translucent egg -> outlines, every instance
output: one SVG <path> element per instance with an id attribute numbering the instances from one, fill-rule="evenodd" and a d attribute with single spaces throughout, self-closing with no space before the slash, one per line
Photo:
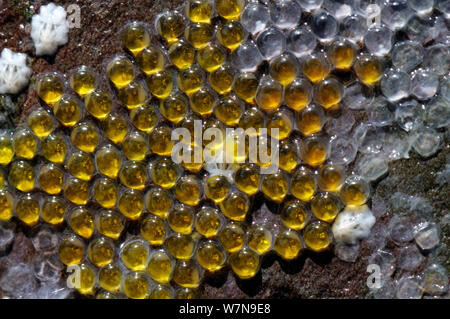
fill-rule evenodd
<path id="1" fill-rule="evenodd" d="M 55 196 L 45 198 L 42 204 L 41 211 L 41 216 L 42 220 L 51 225 L 56 225 L 60 224 L 64 221 L 64 217 L 66 212 L 66 203 L 61 199 Z"/>
<path id="2" fill-rule="evenodd" d="M 135 161 L 139 161 L 144 160 L 146 156 L 148 151 L 147 142 L 143 135 L 137 132 L 132 132 L 123 139 L 122 144 L 122 149 L 125 156 L 130 160 Z"/>
<path id="3" fill-rule="evenodd" d="M 288 139 L 280 141 L 279 150 L 279 155 L 278 166 L 283 170 L 287 172 L 292 172 L 297 166 L 299 161 L 298 148 L 297 144 Z"/>
<path id="4" fill-rule="evenodd" d="M 148 280 L 144 273 L 140 272 L 131 272 L 126 275 L 124 280 L 122 284 L 122 289 L 125 294 L 128 298 L 135 299 L 146 299 L 150 285 Z"/>
<path id="5" fill-rule="evenodd" d="M 258 67 L 262 61 L 263 57 L 260 52 L 258 48 L 254 42 L 250 40 L 243 43 L 235 50 L 231 53 L 231 60 L 234 66 L 238 69 L 243 72 L 254 72 Z"/>
<path id="6" fill-rule="evenodd" d="M 260 80 L 256 96 L 256 102 L 259 107 L 266 111 L 272 111 L 276 109 L 281 105 L 283 93 L 283 89 L 282 85 L 275 81 L 270 77 L 265 77 Z"/>
<path id="7" fill-rule="evenodd" d="M 286 176 L 281 172 L 276 172 L 278 173 L 264 175 L 262 179 L 261 188 L 262 192 L 271 200 L 276 202 L 280 202 L 284 199 L 287 194 L 288 188 L 288 181 Z"/>
<path id="8" fill-rule="evenodd" d="M 291 180 L 290 185 L 290 190 L 292 194 L 297 198 L 305 202 L 309 202 L 312 198 L 317 188 L 316 179 L 314 174 L 309 170 L 303 167 L 301 167 L 295 172 Z"/>
<path id="9" fill-rule="evenodd" d="M 223 266 L 225 262 L 226 256 L 221 247 L 214 241 L 209 240 L 200 244 L 196 252 L 196 258 L 199 264 L 205 269 L 211 272 L 219 271 Z"/>
<path id="10" fill-rule="evenodd" d="M 286 39 L 284 33 L 279 29 L 274 27 L 270 27 L 261 32 L 256 39 L 256 43 L 261 54 L 265 59 L 270 59 L 284 52 L 286 47 Z"/>
<path id="11" fill-rule="evenodd" d="M 71 154 L 68 159 L 66 165 L 67 170 L 69 171 L 71 175 L 83 180 L 89 181 L 94 173 L 95 169 L 94 162 L 91 156 L 87 153 L 78 151 Z"/>
<path id="12" fill-rule="evenodd" d="M 217 69 L 213 71 L 209 74 L 209 78 L 208 78 L 210 86 L 219 94 L 226 94 L 230 92 L 232 88 L 233 81 L 234 75 L 234 71 L 232 67 L 227 64 L 223 64 Z"/>
<path id="13" fill-rule="evenodd" d="M 245 248 L 239 251 L 232 254 L 229 261 L 232 269 L 234 273 L 238 276 L 243 279 L 248 279 L 254 277 L 259 270 L 260 264 L 260 260 L 258 255 L 252 251 Z"/>
<path id="14" fill-rule="evenodd" d="M 92 123 L 87 122 L 83 122 L 73 128 L 70 136 L 72 141 L 73 145 L 82 151 L 90 153 L 94 152 L 99 142 L 99 135 L 97 127 Z"/>
<path id="15" fill-rule="evenodd" d="M 317 40 L 315 36 L 309 28 L 303 26 L 292 30 L 288 33 L 287 40 L 287 48 L 294 54 L 298 57 L 305 55 L 311 54 L 316 47 L 317 43 Z"/>
<path id="16" fill-rule="evenodd" d="M 140 191 L 133 189 L 126 189 L 119 195 L 118 204 L 118 208 L 122 215 L 129 219 L 133 220 L 137 220 L 142 215 L 143 209 L 143 195 Z"/>
<path id="17" fill-rule="evenodd" d="M 211 238 L 216 237 L 219 231 L 221 225 L 221 221 L 220 216 L 217 210 L 209 207 L 203 207 L 197 214 L 195 220 L 195 228 L 197 232 L 207 238 Z"/>
<path id="18" fill-rule="evenodd" d="M 370 187 L 368 183 L 362 178 L 358 176 L 349 176 L 345 181 L 340 190 L 339 194 L 340 198 L 345 205 L 350 205 L 357 206 L 362 205 L 366 202 L 369 197 L 370 193 Z"/>
<path id="19" fill-rule="evenodd" d="M 171 195 L 167 190 L 159 188 L 153 188 L 147 192 L 145 199 L 146 208 L 149 213 L 153 214 L 162 218 L 166 218 L 172 206 L 173 201 Z"/>
<path id="20" fill-rule="evenodd" d="M 175 12 L 170 11 L 163 14 L 157 19 L 156 23 L 156 27 L 158 34 L 162 37 L 169 43 L 176 41 L 182 34 L 185 27 L 185 23 L 182 15 Z"/>
<path id="21" fill-rule="evenodd" d="M 95 266 L 99 267 L 103 267 L 111 263 L 114 257 L 114 244 L 105 238 L 100 237 L 100 238 L 93 240 L 90 244 L 88 248 L 88 255 L 89 259 Z"/>
<path id="22" fill-rule="evenodd" d="M 2 134 L 1 136 L 0 134 L 0 164 L 3 165 L 8 165 L 12 160 L 14 156 L 14 149 L 12 140 L 10 136 L 6 134 Z"/>
<path id="23" fill-rule="evenodd" d="M 131 61 L 127 58 L 123 56 L 118 56 L 110 61 L 107 66 L 107 74 L 109 79 L 117 88 L 121 88 L 127 85 L 134 79 L 135 73 L 133 65 Z"/>
<path id="24" fill-rule="evenodd" d="M 295 111 L 299 111 L 306 107 L 310 103 L 312 99 L 312 87 L 309 81 L 305 79 L 299 78 L 293 81 L 285 87 L 284 92 L 284 99 L 287 106 Z"/>
<path id="25" fill-rule="evenodd" d="M 309 219 L 309 217 L 305 207 L 301 202 L 297 200 L 292 200 L 294 201 L 287 202 L 283 207 L 280 215 L 282 223 L 287 227 L 294 230 L 299 230 L 303 229 L 306 225 Z"/>
<path id="26" fill-rule="evenodd" d="M 260 130 L 264 128 L 265 121 L 265 117 L 263 112 L 255 107 L 253 107 L 246 110 L 242 115 L 239 121 L 238 126 L 244 130 L 249 136 L 258 136 L 261 132 Z"/>
<path id="27" fill-rule="evenodd" d="M 88 67 L 83 65 L 77 68 L 71 73 L 69 82 L 71 87 L 78 95 L 82 97 L 92 92 L 96 88 L 97 84 L 97 77 L 94 71 Z"/>
<path id="28" fill-rule="evenodd" d="M 42 140 L 41 146 L 41 150 L 44 157 L 48 160 L 56 164 L 60 164 L 63 163 L 66 156 L 67 148 L 66 144 L 63 138 L 57 135 L 50 135 Z"/>
<path id="29" fill-rule="evenodd" d="M 163 70 L 150 75 L 146 79 L 147 87 L 151 93 L 155 96 L 160 99 L 164 99 L 168 97 L 172 91 L 173 87 L 173 80 L 172 75 L 168 70 Z"/>
<path id="30" fill-rule="evenodd" d="M 38 178 L 39 185 L 40 189 L 51 195 L 59 194 L 62 188 L 64 174 L 62 170 L 54 164 L 50 163 L 51 164 L 46 164 L 41 167 L 39 171 Z"/>
<path id="31" fill-rule="evenodd" d="M 364 35 L 367 29 L 367 23 L 366 19 L 362 16 L 357 14 L 353 14 L 348 16 L 343 19 L 340 25 L 341 31 L 342 36 L 348 38 L 354 42 L 362 41 Z"/>
<path id="32" fill-rule="evenodd" d="M 117 96 L 121 103 L 131 110 L 136 108 L 144 104 L 148 97 L 147 92 L 144 87 L 140 82 L 135 81 L 129 83 L 118 90 Z"/>
<path id="33" fill-rule="evenodd" d="M 167 219 L 169 225 L 172 230 L 178 233 L 187 235 L 192 233 L 194 220 L 194 212 L 193 208 L 187 205 L 178 204 L 173 207 L 168 214 Z"/>
<path id="34" fill-rule="evenodd" d="M 217 32 L 217 39 L 222 45 L 230 50 L 236 49 L 244 40 L 245 35 L 245 31 L 243 27 L 239 22 L 235 21 L 230 21 L 220 26 Z"/>
<path id="35" fill-rule="evenodd" d="M 154 286 L 152 290 L 150 292 L 148 296 L 149 299 L 172 299 L 173 294 L 173 290 L 172 287 L 165 285 L 161 285 L 157 284 L 159 285 Z"/>
<path id="36" fill-rule="evenodd" d="M 170 282 L 172 275 L 173 267 L 173 263 L 171 259 L 164 250 L 157 250 L 152 252 L 148 262 L 147 271 L 151 278 L 157 282 L 162 283 L 166 283 Z"/>
<path id="37" fill-rule="evenodd" d="M 143 189 L 147 180 L 147 174 L 146 170 L 144 166 L 138 162 L 130 162 L 123 165 L 121 169 L 119 174 L 120 180 L 124 186 L 134 189 Z"/>
<path id="38" fill-rule="evenodd" d="M 343 40 L 338 39 L 330 43 L 328 47 L 328 56 L 331 62 L 335 68 L 342 70 L 348 70 L 352 66 L 354 61 L 356 57 L 356 50 L 353 43 L 346 39 L 341 39 Z"/>
<path id="39" fill-rule="evenodd" d="M 143 24 L 137 22 L 133 22 L 124 28 L 121 33 L 121 38 L 123 47 L 129 50 L 131 53 L 135 55 L 141 51 L 145 48 L 150 44 L 150 35 L 149 33 Z"/>
<path id="40" fill-rule="evenodd" d="M 26 159 L 31 159 L 35 156 L 37 149 L 38 144 L 35 137 L 30 130 L 26 129 L 20 129 L 15 132 L 13 136 L 13 145 L 16 156 Z"/>
<path id="41" fill-rule="evenodd" d="M 138 53 L 135 58 L 136 59 L 136 63 L 141 70 L 147 75 L 151 75 L 158 72 L 162 71 L 164 67 L 165 62 L 165 58 L 163 54 L 160 49 L 154 46 L 148 46 Z"/>
<path id="42" fill-rule="evenodd" d="M 174 233 L 167 238 L 165 242 L 165 246 L 170 254 L 177 259 L 186 260 L 190 259 L 194 251 L 195 243 L 193 239 L 190 235 L 186 235 L 177 233 Z"/>
<path id="43" fill-rule="evenodd" d="M 116 184 L 113 180 L 103 177 L 96 180 L 93 186 L 93 196 L 96 202 L 100 205 L 105 208 L 112 208 L 116 206 L 117 199 L 118 195 L 118 188 Z"/>
<path id="44" fill-rule="evenodd" d="M 118 239 L 120 236 L 125 226 L 125 220 L 121 214 L 115 211 L 111 210 L 103 210 L 97 215 L 96 224 L 96 228 L 98 232 L 104 236 L 114 239 Z"/>
<path id="45" fill-rule="evenodd" d="M 332 222 L 335 218 L 339 212 L 341 208 L 341 204 L 338 197 L 330 193 L 320 193 L 315 195 L 311 202 L 311 210 L 315 217 L 326 222 Z"/>
<path id="46" fill-rule="evenodd" d="M 47 74 L 43 76 L 38 80 L 37 91 L 38 95 L 46 104 L 51 105 L 58 101 L 61 97 L 64 91 L 64 85 L 62 81 L 57 74 Z"/>
<path id="47" fill-rule="evenodd" d="M 314 53 L 304 57 L 302 61 L 302 70 L 304 74 L 311 82 L 316 83 L 321 81 L 327 77 L 331 70 L 331 66 L 329 60 L 324 54 L 320 53 Z"/>
<path id="48" fill-rule="evenodd" d="M 262 255 L 266 253 L 271 249 L 272 243 L 272 234 L 269 229 L 263 226 L 259 225 L 254 225 L 256 226 L 251 227 L 247 233 L 247 240 L 249 248 L 256 252 L 257 254 Z"/>
<path id="49" fill-rule="evenodd" d="M 231 185 L 227 177 L 220 175 L 212 175 L 206 179 L 204 188 L 206 197 L 212 200 L 217 204 L 223 201 L 228 195 Z"/>
<path id="50" fill-rule="evenodd" d="M 15 212 L 17 217 L 23 222 L 29 226 L 33 226 L 38 223 L 39 219 L 40 211 L 40 205 L 38 199 L 34 196 L 30 194 L 26 194 L 26 195 L 19 198 L 16 202 Z M 7 220 L 12 217 L 12 202 L 11 204 L 11 208 L 9 208 L 8 197 L 5 193 L 0 193 L 0 202 L 4 202 L 0 205 L 1 209 L 0 216 L 0 220 Z"/>
<path id="51" fill-rule="evenodd" d="M 80 179 L 74 178 L 70 178 L 65 182 L 64 187 L 64 196 L 70 201 L 75 204 L 80 205 L 86 205 L 89 199 L 90 195 L 90 190 L 88 182 Z"/>
<path id="52" fill-rule="evenodd" d="M 375 56 L 371 55 L 363 54 L 358 57 L 353 67 L 356 74 L 361 81 L 366 84 L 370 85 L 374 84 L 379 81 L 383 74 L 384 68 L 383 64 L 381 60 Z"/>
<path id="53" fill-rule="evenodd" d="M 388 28 L 383 26 L 381 27 L 369 28 L 364 37 L 364 43 L 369 53 L 376 54 L 374 55 L 381 56 L 386 55 L 390 51 L 392 47 L 393 35 L 392 31 Z"/>
<path id="54" fill-rule="evenodd" d="M 185 6 L 185 14 L 191 21 L 196 22 L 209 23 L 214 13 L 213 8 L 213 4 L 211 0 L 188 0 Z"/>
<path id="55" fill-rule="evenodd" d="M 88 295 L 93 293 L 93 288 L 95 284 L 95 274 L 93 269 L 88 265 L 84 263 L 83 263 L 79 265 L 79 278 L 78 282 L 75 286 L 80 293 L 84 295 Z M 73 280 L 76 281 L 76 279 Z"/>
<path id="56" fill-rule="evenodd" d="M 289 260 L 295 259 L 299 254 L 302 247 L 302 242 L 300 238 L 296 232 L 289 230 L 285 230 L 278 233 L 275 239 L 274 244 L 274 248 L 277 253 L 284 259 Z"/>
<path id="57" fill-rule="evenodd" d="M 253 34 L 256 34 L 264 30 L 270 21 L 270 15 L 268 7 L 264 5 L 257 3 L 248 3 L 245 7 L 240 18 L 241 23 L 247 31 Z"/>
<path id="58" fill-rule="evenodd" d="M 270 115 L 270 116 L 267 120 L 267 128 L 269 136 L 279 140 L 283 140 L 289 137 L 292 130 L 292 126 L 291 117 L 289 113 L 285 111 L 278 111 Z"/>
<path id="59" fill-rule="evenodd" d="M 155 216 L 148 216 L 142 220 L 140 227 L 140 233 L 143 238 L 150 244 L 154 246 L 159 246 L 163 244 L 166 236 L 166 225 L 162 219 Z"/>
<path id="60" fill-rule="evenodd" d="M 100 269 L 98 275 L 98 280 L 99 284 L 102 288 L 111 292 L 116 292 L 120 290 L 120 286 L 122 279 L 123 275 L 121 270 L 118 265 L 110 264 Z"/>
<path id="61" fill-rule="evenodd" d="M 174 141 L 171 138 L 172 129 L 167 126 L 159 126 L 152 131 L 149 135 L 149 146 L 152 152 L 158 155 L 163 156 L 170 156 L 172 149 L 174 145 Z"/>
<path id="62" fill-rule="evenodd" d="M 218 120 L 226 125 L 231 126 L 236 126 L 238 123 L 241 115 L 243 111 L 243 108 L 240 102 L 232 95 L 228 95 L 217 102 L 214 108 L 214 114 Z"/>
<path id="63" fill-rule="evenodd" d="M 328 224 L 320 221 L 317 221 L 307 226 L 304 231 L 303 235 L 306 246 L 310 249 L 317 252 L 323 251 L 328 249 L 332 242 L 332 235 Z"/>
<path id="64" fill-rule="evenodd" d="M 316 85 L 314 89 L 314 97 L 317 103 L 318 103 L 327 109 L 332 107 L 340 102 L 344 94 L 344 87 L 339 81 L 334 78 L 327 78 Z"/>
<path id="65" fill-rule="evenodd" d="M 322 108 L 317 105 L 313 104 L 308 106 L 300 112 L 297 115 L 296 121 L 298 130 L 304 135 L 307 136 L 321 131 L 325 123 L 326 118 Z"/>
<path id="66" fill-rule="evenodd" d="M 145 269 L 149 253 L 148 248 L 142 241 L 136 240 L 128 243 L 124 246 L 121 252 L 121 259 L 124 265 L 129 269 L 133 271 L 141 271 Z"/>
<path id="67" fill-rule="evenodd" d="M 177 92 L 172 94 L 165 100 L 161 101 L 160 106 L 160 112 L 166 119 L 175 124 L 181 122 L 185 117 L 188 111 L 188 106 L 189 102 L 182 94 Z"/>
<path id="68" fill-rule="evenodd" d="M 240 16 L 245 5 L 245 0 L 215 0 L 215 7 L 218 14 L 222 17 L 229 20 L 236 19 Z"/>
<path id="69" fill-rule="evenodd" d="M 194 63 L 195 57 L 195 50 L 189 43 L 184 40 L 178 40 L 172 44 L 169 48 L 168 54 L 171 61 L 178 69 L 184 69 L 190 66 Z"/>
<path id="70" fill-rule="evenodd" d="M 252 195 L 256 194 L 259 190 L 260 179 L 259 168 L 252 164 L 244 164 L 238 168 L 235 173 L 234 178 L 235 183 L 238 189 L 248 195 Z"/>
<path id="71" fill-rule="evenodd" d="M 297 3 L 301 6 L 303 10 L 308 11 L 308 12 L 313 11 L 319 8 L 320 8 L 324 1 L 325 0 L 297 0 Z"/>
<path id="72" fill-rule="evenodd" d="M 275 80 L 279 82 L 284 86 L 285 86 L 292 82 L 297 76 L 299 70 L 299 66 L 296 57 L 288 53 L 284 53 L 275 57 L 270 61 L 270 74 Z"/>
<path id="73" fill-rule="evenodd" d="M 190 102 L 190 106 L 193 111 L 199 115 L 203 117 L 207 117 L 211 115 L 213 110 L 214 103 L 215 97 L 214 93 L 209 89 L 204 87 L 198 90 L 189 96 Z"/>
<path id="74" fill-rule="evenodd" d="M 313 14 L 312 19 L 311 28 L 317 38 L 321 41 L 328 41 L 334 38 L 338 31 L 339 23 L 335 17 L 324 10 L 318 10 Z"/>
<path id="75" fill-rule="evenodd" d="M 271 3 L 270 8 L 270 13 L 271 19 L 277 27 L 284 29 L 295 27 L 298 23 L 300 19 L 301 13 L 301 8 L 297 2 L 292 0 L 279 0 Z"/>
<path id="76" fill-rule="evenodd" d="M 243 247 L 244 243 L 245 232 L 239 223 L 231 222 L 226 225 L 221 231 L 219 237 L 222 246 L 227 252 L 232 253 L 238 251 Z"/>
<path id="77" fill-rule="evenodd" d="M 49 113 L 42 109 L 39 109 L 32 112 L 28 117 L 27 122 L 28 126 L 34 134 L 38 137 L 46 137 L 52 132 L 54 127 L 52 118 Z"/>
<path id="78" fill-rule="evenodd" d="M 244 220 L 248 211 L 250 207 L 250 204 L 248 196 L 246 194 L 238 192 L 233 192 L 229 194 L 225 200 L 220 203 L 220 209 L 223 214 L 228 218 L 232 220 L 239 221 Z"/>
<path id="79" fill-rule="evenodd" d="M 124 117 L 119 113 L 112 112 L 103 120 L 102 125 L 103 131 L 108 139 L 110 139 L 113 143 L 117 144 L 121 143 L 124 138 L 127 134 L 128 130 L 128 125 Z"/>
<path id="80" fill-rule="evenodd" d="M 178 71 L 177 81 L 179 89 L 185 93 L 185 94 L 189 95 L 197 91 L 202 87 L 204 75 L 202 69 L 197 66 L 192 66 L 179 72 Z"/>
<path id="81" fill-rule="evenodd" d="M 90 238 L 94 231 L 94 219 L 92 213 L 88 210 L 82 207 L 79 207 L 70 212 L 69 223 L 74 233 L 84 238 Z"/>
<path id="82" fill-rule="evenodd" d="M 84 255 L 85 248 L 83 242 L 75 235 L 72 234 L 62 239 L 58 248 L 58 255 L 61 261 L 67 266 L 79 264 L 82 260 Z"/>
<path id="83" fill-rule="evenodd" d="M 35 169 L 30 163 L 25 161 L 20 160 L 12 163 L 9 170 L 9 179 L 12 185 L 18 190 L 24 192 L 29 192 L 33 190 L 35 185 Z"/>
<path id="84" fill-rule="evenodd" d="M 192 260 L 184 260 L 177 262 L 174 268 L 173 275 L 173 281 L 180 286 L 187 288 L 196 288 L 199 286 L 201 278 L 200 275 L 200 271 L 196 263 Z"/>
<path id="85" fill-rule="evenodd" d="M 86 108 L 89 113 L 96 118 L 101 120 L 106 118 L 112 110 L 112 99 L 110 95 L 104 91 L 98 89 L 93 91 L 86 95 L 84 100 Z"/>
<path id="86" fill-rule="evenodd" d="M 329 191 L 333 192 L 338 190 L 342 184 L 345 178 L 345 174 L 343 170 L 340 166 L 332 164 L 322 165 L 319 171 L 318 180 L 318 184 L 320 189 L 325 191 Z"/>
<path id="87" fill-rule="evenodd" d="M 258 86 L 258 80 L 254 73 L 246 72 L 242 73 L 235 77 L 233 84 L 233 91 L 237 96 L 243 100 L 248 103 L 253 104 L 256 94 Z"/>
<path id="88" fill-rule="evenodd" d="M 185 29 L 185 37 L 188 42 L 196 49 L 200 49 L 206 46 L 210 42 L 212 41 L 214 34 L 214 30 L 213 25 L 206 23 L 192 23 Z"/>
<path id="89" fill-rule="evenodd" d="M 225 59 L 225 54 L 223 50 L 217 44 L 209 43 L 198 51 L 197 56 L 197 61 L 200 66 L 206 71 L 211 72 L 219 68 L 223 63 Z"/>
<path id="90" fill-rule="evenodd" d="M 98 170 L 101 174 L 105 176 L 113 179 L 117 178 L 121 165 L 122 161 L 121 156 L 118 150 L 111 145 L 105 145 L 99 149 L 96 153 L 95 160 L 96 166 Z"/>
<path id="91" fill-rule="evenodd" d="M 172 188 L 176 183 L 180 175 L 180 167 L 175 163 L 168 159 L 160 159 L 152 165 L 151 172 L 151 177 L 153 182 L 157 185 L 163 188 L 168 189 Z"/>
<path id="92" fill-rule="evenodd" d="M 300 154 L 303 161 L 309 165 L 315 167 L 321 165 L 327 158 L 329 154 L 329 143 L 325 139 L 318 137 L 309 137 L 301 141 Z"/>

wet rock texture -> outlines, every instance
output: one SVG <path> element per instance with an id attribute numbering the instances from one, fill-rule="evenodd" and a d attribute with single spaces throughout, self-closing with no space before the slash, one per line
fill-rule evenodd
<path id="1" fill-rule="evenodd" d="M 450 214 L 448 194 L 449 189 L 448 164 L 450 158 L 448 133 L 444 141 L 444 145 L 439 152 L 432 157 L 425 159 L 412 151 L 409 159 L 398 160 L 390 163 L 388 176 L 374 185 L 371 206 L 377 221 L 368 240 L 362 242 L 357 259 L 352 263 L 341 261 L 332 252 L 319 254 L 306 252 L 294 261 L 286 262 L 274 255 L 265 256 L 262 265 L 262 271 L 250 281 L 237 280 L 228 270 L 216 276 L 207 278 L 201 289 L 201 296 L 205 298 L 365 298 L 371 295 L 366 283 L 369 274 L 366 270 L 369 256 L 380 246 L 388 248 L 397 260 L 401 249 L 391 242 L 388 236 L 379 236 L 374 233 L 383 231 L 388 225 L 394 210 L 389 203 L 396 192 L 420 197 L 429 201 L 431 205 L 431 218 L 441 229 L 441 248 L 431 255 L 417 268 L 408 274 L 422 273 L 431 258 L 438 262 L 450 272 Z M 30 25 L 31 17 L 46 1 L 0 0 L 0 51 L 5 47 L 28 54 L 32 59 L 31 64 L 34 74 L 51 70 L 65 73 L 74 67 L 83 64 L 93 67 L 99 72 L 104 68 L 103 61 L 120 50 L 118 31 L 125 23 L 137 20 L 153 24 L 155 13 L 175 8 L 181 4 L 182 0 L 136 0 L 132 1 L 112 0 L 93 0 L 53 1 L 57 4 L 66 7 L 71 4 L 77 4 L 81 10 L 81 28 L 71 28 L 69 35 L 69 43 L 58 50 L 54 57 L 36 58 L 30 35 Z M 16 96 L 0 96 L 1 112 L 5 116 L 0 121 L 1 128 L 11 127 L 20 119 L 20 114 L 27 114 L 39 102 L 35 92 L 32 77 L 29 89 L 25 92 Z M 31 243 L 31 235 L 25 232 L 17 224 L 15 240 L 0 254 L 0 279 L 4 275 L 11 262 L 28 262 L 38 253 Z M 401 278 L 406 271 L 398 268 L 393 275 L 394 280 Z M 254 210 L 269 210 L 265 205 Z M 271 212 L 276 213 L 277 207 L 270 207 Z M 0 288 L 0 298 L 4 295 Z"/>

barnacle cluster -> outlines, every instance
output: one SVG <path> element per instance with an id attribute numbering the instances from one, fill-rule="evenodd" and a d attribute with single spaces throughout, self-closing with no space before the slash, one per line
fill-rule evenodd
<path id="1" fill-rule="evenodd" d="M 104 73 L 100 75 L 88 66 L 80 66 L 68 74 L 46 73 L 39 76 L 35 90 L 43 103 L 31 112 L 12 135 L 0 135 L 0 164 L 9 165 L 8 176 L 2 176 L 3 188 L 0 192 L 0 220 L 8 220 L 14 215 L 28 226 L 35 226 L 39 221 L 56 226 L 64 224 L 68 227 L 58 247 L 59 258 L 67 266 L 79 265 L 80 279 L 76 287 L 80 293 L 105 298 L 124 296 L 131 298 L 185 298 L 197 296 L 197 289 L 206 275 L 228 267 L 241 279 L 251 278 L 259 272 L 262 256 L 272 251 L 288 261 L 297 258 L 304 248 L 319 253 L 332 247 L 334 239 L 331 225 L 344 208 L 365 205 L 370 196 L 370 186 L 367 180 L 345 166 L 354 160 L 349 152 L 342 155 L 331 147 L 352 127 L 336 128 L 349 111 L 343 100 L 346 89 L 354 89 L 355 100 L 366 98 L 365 91 L 372 91 L 383 77 L 386 65 L 381 44 L 374 45 L 367 36 L 364 50 L 361 40 L 366 28 L 352 15 L 339 32 L 336 11 L 319 9 L 322 1 L 300 1 L 308 19 L 300 19 L 302 8 L 296 1 L 282 0 L 267 5 L 241 0 L 187 0 L 181 10 L 162 12 L 151 25 L 141 22 L 133 22 L 123 27 L 120 36 L 123 51 L 105 62 Z M 253 163 L 246 152 L 243 156 L 233 152 L 233 164 L 210 167 L 203 162 L 176 162 L 171 155 L 176 142 L 171 138 L 174 128 L 184 128 L 193 133 L 195 121 L 201 121 L 202 129 L 215 128 L 223 132 L 228 128 L 254 129 L 260 141 L 264 142 L 259 130 L 267 127 L 266 147 L 275 139 L 278 144 L 277 171 L 264 175 L 262 169 L 273 163 L 258 159 Z M 255 199 L 262 198 L 279 205 L 279 213 L 267 220 L 251 220 Z M 204 150 L 205 143 L 192 140 L 181 140 L 188 148 Z M 271 128 L 278 128 L 278 134 L 271 136 Z"/>

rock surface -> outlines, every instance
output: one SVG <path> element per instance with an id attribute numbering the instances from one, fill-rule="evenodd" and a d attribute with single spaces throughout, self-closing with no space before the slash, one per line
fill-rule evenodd
<path id="1" fill-rule="evenodd" d="M 18 52 L 27 53 L 32 59 L 32 67 L 34 75 L 44 71 L 56 70 L 65 73 L 74 67 L 83 64 L 93 67 L 100 72 L 104 67 L 103 61 L 120 51 L 118 32 L 121 27 L 128 22 L 136 20 L 152 23 L 156 12 L 176 8 L 183 1 L 147 0 L 135 0 L 131 4 L 118 0 L 73 0 L 81 8 L 81 28 L 70 28 L 68 44 L 59 49 L 54 57 L 36 58 L 30 35 L 31 25 L 31 15 L 39 11 L 40 6 L 49 1 L 0 0 L 0 49 L 7 47 Z M 201 295 L 205 298 L 363 298 L 370 296 L 366 281 L 369 274 L 366 271 L 369 257 L 375 250 L 375 243 L 383 239 L 396 259 L 400 252 L 387 236 L 380 239 L 380 232 L 375 242 L 372 237 L 361 243 L 358 256 L 353 263 L 341 261 L 332 253 L 317 254 L 306 252 L 294 261 L 286 262 L 274 255 L 269 255 L 264 258 L 261 272 L 250 281 L 242 281 L 235 278 L 230 271 L 207 279 L 201 289 Z M 427 259 L 432 258 L 450 272 L 450 232 L 448 190 L 450 181 L 439 173 L 448 171 L 450 145 L 448 134 L 443 136 L 443 146 L 440 151 L 429 158 L 423 158 L 414 152 L 408 159 L 402 159 L 389 163 L 388 176 L 375 184 L 370 205 L 377 219 L 373 231 L 386 228 L 393 213 L 387 205 L 394 193 L 399 192 L 427 199 L 432 206 L 431 217 L 441 227 L 441 242 L 444 246 Z M 39 102 L 32 83 L 26 92 L 12 96 L 0 96 L 1 112 L 5 119 L 0 119 L 0 125 L 4 128 L 11 127 L 16 124 L 22 114 L 27 114 Z M 36 251 L 31 241 L 32 235 L 28 229 L 17 227 L 17 233 L 12 248 L 0 253 L 0 278 L 5 278 L 5 270 L 11 261 L 22 263 L 31 261 Z M 397 293 L 412 296 L 413 289 L 402 285 L 402 290 Z M 0 282 L 0 297 L 9 295 Z M 394 279 L 399 280 L 403 278 L 402 271 L 396 271 Z M 55 4 L 66 6 L 68 1 L 58 0 Z M 426 263 L 414 271 L 423 272 Z M 386 295 L 392 297 L 392 288 Z M 269 206 L 274 213 L 278 208 Z M 30 285 L 34 285 L 34 281 L 30 279 Z"/>

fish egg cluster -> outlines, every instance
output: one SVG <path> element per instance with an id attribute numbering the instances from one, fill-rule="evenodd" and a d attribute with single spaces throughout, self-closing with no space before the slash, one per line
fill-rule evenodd
<path id="1" fill-rule="evenodd" d="M 206 275 L 227 268 L 242 280 L 254 277 L 260 270 L 263 256 L 273 252 L 286 261 L 295 259 L 306 249 L 316 254 L 333 248 L 332 224 L 343 209 L 366 204 L 370 196 L 370 178 L 348 166 L 356 158 L 338 147 L 337 140 L 348 138 L 354 122 L 346 120 L 346 116 L 369 100 L 370 91 L 381 89 L 390 101 L 396 99 L 382 83 L 396 80 L 404 73 L 387 73 L 389 48 L 380 35 L 383 30 L 372 30 L 347 20 L 355 18 L 352 14 L 340 22 L 332 8 L 319 9 L 323 1 L 275 1 L 269 5 L 242 0 L 187 0 L 181 9 L 160 13 L 151 23 L 131 22 L 120 31 L 121 50 L 106 62 L 101 74 L 88 66 L 77 67 L 67 74 L 45 73 L 38 76 L 36 88 L 40 101 L 13 133 L 0 134 L 0 164 L 8 168 L 8 176 L 2 176 L 0 195 L 0 220 L 6 221 L 14 216 L 30 227 L 40 223 L 67 228 L 59 243 L 58 256 L 66 266 L 78 265 L 81 278 L 75 287 L 81 294 L 107 298 L 190 298 L 198 296 L 198 289 Z M 222 142 L 212 145 L 193 139 L 180 141 L 188 150 L 200 150 L 200 162 L 176 162 L 172 155 L 176 143 L 171 136 L 175 128 L 185 128 L 194 135 L 196 122 L 201 122 L 203 131 L 210 127 L 225 133 L 228 128 L 255 129 L 252 133 L 267 150 L 269 162 L 259 156 L 252 162 L 246 141 L 243 154 L 230 150 L 233 164 L 212 168 L 204 162 L 203 151 L 219 151 Z M 280 208 L 270 219 L 259 220 L 252 215 L 263 198 Z M 418 86 L 432 76 L 425 70 L 415 72 L 412 80 Z M 413 93 L 419 99 L 427 98 L 430 90 L 426 87 Z M 395 67 L 409 63 L 398 54 Z M 273 164 L 278 169 L 266 175 L 263 169 Z M 268 135 L 263 137 L 260 129 L 267 129 Z"/>

